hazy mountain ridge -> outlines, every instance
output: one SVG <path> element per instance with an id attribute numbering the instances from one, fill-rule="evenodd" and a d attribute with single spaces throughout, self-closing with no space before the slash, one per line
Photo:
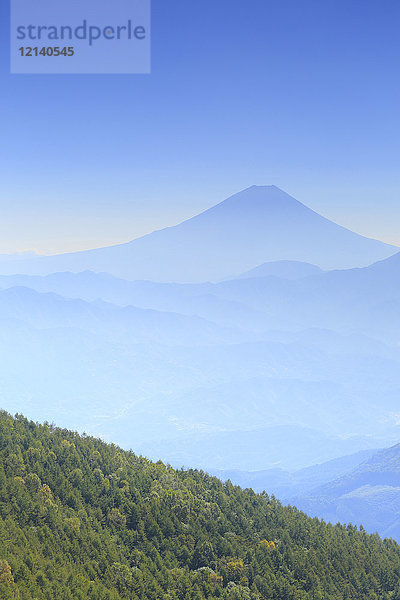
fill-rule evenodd
<path id="1" fill-rule="evenodd" d="M 54 273 L 43 277 L 26 275 L 0 276 L 0 317 L 2 321 L 3 361 L 0 372 L 6 408 L 42 419 L 47 418 L 102 435 L 128 447 L 135 441 L 136 448 L 155 458 L 202 466 L 229 469 L 299 468 L 360 450 L 387 446 L 399 441 L 398 396 L 400 392 L 400 297 L 395 282 L 399 280 L 400 254 L 365 268 L 322 272 L 314 265 L 301 262 L 304 257 L 295 255 L 292 261 L 265 264 L 265 253 L 257 256 L 247 276 L 216 282 L 182 284 L 125 280 L 106 273 Z M 252 188 L 242 192 L 184 224 L 156 234 L 157 240 L 176 236 L 177 245 L 194 226 L 200 233 L 210 226 L 210 240 L 220 239 L 222 259 L 231 259 L 232 232 L 239 228 L 248 235 L 257 222 L 254 246 L 239 243 L 234 253 L 265 249 L 260 242 L 268 237 L 268 223 L 292 224 L 310 244 L 319 239 L 322 226 L 337 235 L 337 227 L 276 188 Z M 286 426 L 291 432 L 287 449 L 280 448 L 277 439 Z M 244 450 L 237 452 L 235 446 L 237 435 L 244 439 Z M 235 263 L 237 274 L 246 271 Z M 196 273 L 197 263 L 191 262 L 191 270 Z M 189 235 L 195 247 L 198 237 Z M 155 238 L 147 236 L 146 244 Z"/>
<path id="2" fill-rule="evenodd" d="M 295 496 L 291 501 L 309 514 L 317 516 L 331 522 L 351 522 L 355 524 L 363 524 L 369 532 L 377 531 L 382 535 L 400 539 L 400 443 L 387 449 L 379 451 L 353 469 L 334 480 L 319 486 L 302 495 Z"/>
<path id="3" fill-rule="evenodd" d="M 211 473 L 223 480 L 230 480 L 234 484 L 246 488 L 250 487 L 257 492 L 268 490 L 283 501 L 288 501 L 297 496 L 311 492 L 324 484 L 328 484 L 352 470 L 376 454 L 376 450 L 371 449 L 362 451 L 308 467 L 295 471 L 287 471 L 278 468 L 261 471 L 242 471 L 236 470 L 220 471 L 211 469 Z"/>
<path id="4" fill-rule="evenodd" d="M 285 279 L 295 280 L 321 273 L 321 269 L 315 265 L 305 262 L 297 261 L 279 260 L 281 261 L 267 262 L 262 264 L 236 277 L 240 279 L 256 277 L 261 277 L 274 276 Z"/>
<path id="5" fill-rule="evenodd" d="M 282 500 L 303 510 L 309 515 L 321 518 L 334 524 L 338 522 L 363 525 L 369 533 L 377 532 L 381 535 L 400 540 L 400 443 L 387 449 L 377 451 L 367 450 L 348 456 L 293 472 L 278 469 L 250 472 L 236 470 L 226 471 L 210 470 L 214 474 L 224 480 L 229 479 L 235 484 L 251 488 L 259 492 L 265 489 L 274 494 Z"/>
<path id="6" fill-rule="evenodd" d="M 332 329 L 343 333 L 356 332 L 390 343 L 400 340 L 400 289 L 397 283 L 400 278 L 400 253 L 366 268 L 335 271 L 314 275 L 296 280 L 286 280 L 272 276 L 228 280 L 220 283 L 186 284 L 165 284 L 146 281 L 131 282 L 112 277 L 106 274 L 83 273 L 77 274 L 59 273 L 42 278 L 20 276 L 0 277 L 0 287 L 7 287 L 17 284 L 31 286 L 39 291 L 52 291 L 69 297 L 82 298 L 91 301 L 99 298 L 122 306 L 130 304 L 143 308 L 194 315 L 232 327 L 238 326 L 261 332 L 273 329 L 292 331 L 309 328 Z"/>
<path id="7" fill-rule="evenodd" d="M 327 269 L 342 268 L 367 265 L 396 253 L 396 248 L 354 233 L 326 219 L 274 186 L 254 186 L 240 192 L 198 215 L 175 226 L 160 230 L 125 244 L 88 251 L 17 261 L 4 261 L 0 263 L 2 273 L 46 274 L 58 271 L 78 272 L 83 270 L 104 271 L 126 279 L 147 279 L 158 281 L 202 282 L 209 280 L 214 281 L 238 275 L 268 261 L 290 260 L 308 262 Z"/>
<path id="8" fill-rule="evenodd" d="M 365 391 L 363 396 L 365 419 L 353 433 L 353 440 L 346 441 L 336 434 L 343 429 L 343 419 L 351 419 L 347 411 L 357 409 L 341 398 L 344 389 L 329 381 L 328 361 L 318 348 L 308 350 L 306 357 L 307 371 L 304 370 L 304 345 L 297 347 L 279 342 L 272 342 L 220 345 L 168 346 L 153 341 L 149 344 L 149 332 L 145 329 L 146 339 L 140 344 L 124 335 L 86 328 L 52 324 L 41 328 L 7 318 L 2 327 L 2 357 L 0 370 L 3 400 L 10 409 L 16 412 L 27 410 L 38 418 L 55 420 L 58 416 L 66 424 L 99 433 L 128 447 L 134 442 L 137 448 L 153 456 L 164 456 L 172 460 L 174 452 L 183 447 L 187 436 L 191 446 L 179 463 L 209 465 L 209 456 L 216 457 L 224 445 L 222 469 L 234 465 L 239 458 L 241 468 L 249 468 L 257 456 L 259 469 L 279 460 L 285 467 L 294 463 L 300 467 L 314 460 L 316 445 L 305 443 L 303 451 L 281 453 L 274 436 L 267 436 L 263 443 L 264 454 L 248 448 L 236 453 L 237 424 L 250 430 L 248 436 L 255 439 L 250 429 L 275 426 L 279 436 L 279 429 L 287 420 L 296 403 L 300 423 L 296 424 L 292 415 L 289 420 L 300 436 L 302 428 L 317 424 L 320 429 L 315 435 L 322 441 L 318 449 L 326 459 L 363 447 L 377 446 L 379 437 L 387 435 L 387 429 L 376 430 L 377 439 L 363 440 L 363 434 L 374 415 L 365 411 Z M 332 419 L 324 407 L 327 397 L 342 402 L 343 414 L 338 422 Z M 287 379 L 287 369 L 298 377 L 314 378 L 314 382 Z M 207 443 L 208 454 L 204 455 L 204 438 L 212 431 L 217 432 Z M 228 448 L 222 440 L 223 432 L 229 433 Z M 339 368 L 343 372 L 349 358 L 344 357 Z M 165 440 L 164 451 L 157 455 L 161 440 Z M 317 380 L 323 369 L 327 381 Z M 276 379 L 276 373 L 281 373 L 284 379 Z M 153 447 L 149 447 L 148 439 L 154 440 Z"/>
<path id="9" fill-rule="evenodd" d="M 22 287 L 0 291 L 0 316 L 11 323 L 2 336 L 9 357 L 0 370 L 12 410 L 24 411 L 26 396 L 36 418 L 47 418 L 38 405 L 46 406 L 55 421 L 60 413 L 70 427 L 79 426 L 73 419 L 73 406 L 79 404 L 85 430 L 100 433 L 128 447 L 135 439 L 138 448 L 155 458 L 208 467 L 210 457 L 219 457 L 217 468 L 265 469 L 279 463 L 283 468 L 296 468 L 366 448 L 391 445 L 399 439 L 397 398 L 400 391 L 400 350 L 395 342 L 400 336 L 400 325 L 384 310 L 384 322 L 365 320 L 365 315 L 374 310 L 379 298 L 397 299 L 396 286 L 388 287 L 382 282 L 396 280 L 399 264 L 397 256 L 363 269 L 323 273 L 298 280 L 286 280 L 273 276 L 200 284 L 167 284 L 125 281 L 106 274 L 82 273 L 63 273 L 40 277 L 0 277 L 0 287 L 21 284 L 35 287 L 38 294 Z M 260 446 L 261 453 L 248 449 L 236 456 L 233 440 L 241 428 L 251 439 L 251 430 L 278 428 L 285 425 L 296 426 L 298 439 L 304 439 L 303 430 L 311 428 L 319 440 L 325 440 L 325 451 L 321 442 L 313 460 L 311 443 L 305 443 L 302 452 L 282 453 L 281 462 L 271 439 Z M 30 333 L 29 354 L 21 344 L 18 320 L 34 328 Z M 14 373 L 24 391 L 18 400 L 9 372 Z M 42 344 L 52 347 L 55 355 L 41 362 L 38 357 L 48 355 Z M 61 342 L 62 331 L 69 331 L 66 345 Z M 58 396 L 60 404 L 52 408 L 51 397 Z M 157 443 L 144 443 L 156 433 Z M 210 454 L 203 455 L 206 441 Z M 73 378 L 73 365 L 80 377 Z M 54 342 L 48 340 L 54 330 Z"/>
<path id="10" fill-rule="evenodd" d="M 20 319 L 37 328 L 66 327 L 79 328 L 101 334 L 126 338 L 132 343 L 139 343 L 146 341 L 178 345 L 185 345 L 188 339 L 195 338 L 198 345 L 229 341 L 236 342 L 248 340 L 249 335 L 239 330 L 230 330 L 196 316 L 188 317 L 176 313 L 159 311 L 131 306 L 121 307 L 109 303 L 89 302 L 79 299 L 68 299 L 52 292 L 40 293 L 26 287 L 15 287 L 0 291 L 0 313 L 2 318 Z"/>

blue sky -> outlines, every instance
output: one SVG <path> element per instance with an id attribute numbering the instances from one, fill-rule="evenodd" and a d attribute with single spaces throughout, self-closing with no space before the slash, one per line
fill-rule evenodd
<path id="1" fill-rule="evenodd" d="M 7 7 L 1 4 L 0 115 L 0 252 L 34 249 L 45 253 L 100 246 L 125 241 L 152 230 L 180 221 L 253 184 L 276 184 L 316 210 L 361 233 L 400 245 L 400 3 L 396 0 L 285 0 L 276 1 L 260 0 L 152 0 L 152 75 L 70 75 L 30 76 L 9 74 L 8 25 Z"/>

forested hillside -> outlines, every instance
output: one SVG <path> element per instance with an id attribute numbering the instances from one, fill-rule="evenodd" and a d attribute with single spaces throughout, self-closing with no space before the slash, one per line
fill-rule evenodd
<path id="1" fill-rule="evenodd" d="M 197 471 L 177 471 L 161 463 L 154 463 L 101 441 L 48 425 L 38 425 L 23 418 L 0 413 L 0 598 L 26 600 L 191 600 L 214 599 L 244 600 L 267 599 L 283 600 L 400 599 L 400 548 L 395 542 L 368 535 L 351 526 L 333 526 L 308 517 L 293 508 L 283 506 L 272 497 L 239 488 Z"/>

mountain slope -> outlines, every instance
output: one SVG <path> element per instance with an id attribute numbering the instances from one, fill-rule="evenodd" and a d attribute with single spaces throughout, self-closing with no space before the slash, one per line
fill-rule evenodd
<path id="1" fill-rule="evenodd" d="M 160 311 L 176 312 L 190 316 L 196 315 L 226 326 L 239 326 L 257 332 L 273 329 L 290 330 L 294 331 L 307 328 L 325 328 L 347 333 L 352 330 L 390 343 L 398 341 L 400 328 L 399 312 L 400 298 L 400 252 L 390 257 L 364 268 L 331 271 L 294 280 L 282 279 L 264 273 L 264 264 L 250 272 L 254 277 L 242 277 L 217 283 L 187 284 L 174 284 L 123 280 L 104 273 L 83 272 L 79 273 L 55 273 L 44 277 L 19 275 L 9 276 L 0 276 L 0 287 L 27 286 L 42 292 L 53 292 L 72 298 L 80 298 L 90 301 L 99 299 L 123 306 L 128 304 Z M 303 264 L 290 262 L 283 265 L 295 266 L 295 273 L 303 272 Z M 282 263 L 265 264 L 267 272 L 276 265 L 281 269 Z"/>
<path id="2" fill-rule="evenodd" d="M 295 498 L 294 502 L 309 513 L 333 522 L 351 522 L 357 524 L 362 523 L 370 532 L 377 531 L 381 534 L 393 537 L 400 541 L 400 443 L 390 448 L 378 452 L 357 467 L 346 474 L 322 486 L 317 487 L 306 495 Z"/>
<path id="3" fill-rule="evenodd" d="M 127 340 L 131 343 L 151 342 L 178 345 L 192 344 L 194 338 L 198 345 L 230 341 L 242 341 L 248 337 L 244 332 L 220 327 L 214 323 L 195 316 L 186 316 L 170 312 L 164 312 L 128 306 L 122 307 L 103 302 L 89 302 L 79 299 L 68 299 L 53 293 L 40 293 L 26 287 L 14 287 L 0 291 L 0 318 L 11 322 L 20 321 L 39 329 L 60 328 L 82 329 L 114 339 Z"/>
<path id="4" fill-rule="evenodd" d="M 176 226 L 160 230 L 125 244 L 83 252 L 24 260 L 1 261 L 1 273 L 47 274 L 58 271 L 103 271 L 128 279 L 147 279 L 156 281 L 197 282 L 222 279 L 237 275 L 268 261 L 291 260 L 309 262 L 326 269 L 364 266 L 392 255 L 397 248 L 358 235 L 324 218 L 274 186 L 253 186 L 233 196 L 204 212 Z"/>
<path id="5" fill-rule="evenodd" d="M 313 275 L 317 275 L 321 273 L 321 269 L 318 267 L 309 263 L 297 261 L 279 260 L 281 261 L 267 262 L 262 264 L 238 276 L 237 278 L 242 279 L 273 276 L 285 279 L 296 280 Z"/>
<path id="6" fill-rule="evenodd" d="M 212 474 L 223 480 L 229 479 L 233 484 L 247 488 L 251 487 L 256 492 L 267 490 L 283 501 L 288 500 L 296 496 L 304 495 L 316 488 L 328 483 L 343 476 L 376 453 L 373 449 L 358 452 L 354 454 L 342 456 L 336 459 L 304 468 L 297 471 L 286 471 L 278 468 L 261 471 L 242 471 L 238 470 L 224 471 L 211 470 Z"/>
<path id="7" fill-rule="evenodd" d="M 353 527 L 331 526 L 312 519 L 290 507 L 285 508 L 273 498 L 238 488 L 197 471 L 176 471 L 160 462 L 154 463 L 101 441 L 57 428 L 53 425 L 38 426 L 20 416 L 14 419 L 0 412 L 0 597 L 5 600 L 228 600 L 341 600 L 352 598 L 396 600 L 400 598 L 400 547 L 394 542 L 367 535 Z"/>

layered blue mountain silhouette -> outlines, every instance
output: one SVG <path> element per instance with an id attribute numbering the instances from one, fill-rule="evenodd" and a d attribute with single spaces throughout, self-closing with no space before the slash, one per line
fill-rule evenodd
<path id="1" fill-rule="evenodd" d="M 400 321 L 395 318 L 399 293 L 396 284 L 400 271 L 398 256 L 393 257 L 365 268 L 323 273 L 295 280 L 269 276 L 201 284 L 170 284 L 126 281 L 106 274 L 84 273 L 58 273 L 43 277 L 21 275 L 0 277 L 0 313 L 3 324 L 4 357 L 0 367 L 6 408 L 24 412 L 35 411 L 34 418 L 48 418 L 101 435 L 173 463 L 217 468 L 262 469 L 274 467 L 298 468 L 360 450 L 393 444 L 399 437 L 398 396 L 400 389 Z"/>
<path id="2" fill-rule="evenodd" d="M 251 487 L 257 491 L 267 490 L 286 502 L 296 506 L 310 515 L 321 518 L 334 524 L 338 522 L 362 525 L 369 533 L 377 532 L 383 537 L 391 537 L 400 542 L 400 443 L 387 449 L 377 451 L 367 450 L 314 466 L 291 472 L 278 469 L 251 472 L 237 471 L 213 471 L 213 473 L 224 480 L 228 479 L 243 487 Z"/>
<path id="3" fill-rule="evenodd" d="M 285 279 L 299 279 L 321 273 L 321 269 L 315 265 L 299 261 L 279 260 L 281 261 L 266 262 L 238 276 L 239 279 L 249 278 L 253 278 L 273 276 Z"/>
<path id="4" fill-rule="evenodd" d="M 393 447 L 378 452 L 356 467 L 330 482 L 310 490 L 305 495 L 294 497 L 292 501 L 313 516 L 318 516 L 330 522 L 351 522 L 358 525 L 362 525 L 370 532 L 376 531 L 384 537 L 392 537 L 400 542 L 400 443 Z"/>
<path id="5" fill-rule="evenodd" d="M 176 226 L 160 230 L 125 244 L 83 252 L 23 260 L 1 260 L 0 273 L 47 274 L 58 271 L 80 272 L 86 270 L 105 272 L 130 280 L 139 279 L 168 282 L 194 282 L 215 281 L 238 275 L 266 262 L 286 260 L 308 262 L 324 269 L 345 268 L 367 265 L 392 255 L 397 249 L 381 242 L 360 236 L 321 216 L 275 186 L 253 186 L 233 196 L 204 212 Z"/>
<path id="6" fill-rule="evenodd" d="M 120 246 L 60 256 L 11 260 L 3 256 L 0 262 L 0 397 L 4 409 L 100 436 L 171 464 L 234 472 L 238 482 L 264 486 L 288 499 L 296 496 L 299 505 L 328 518 L 354 519 L 350 506 L 360 506 L 359 494 L 372 506 L 379 490 L 370 482 L 342 492 L 341 483 L 330 496 L 322 487 L 344 475 L 378 448 L 396 444 L 400 438 L 400 255 L 397 248 L 359 236 L 321 217 L 275 187 L 251 187 L 191 220 Z M 397 498 L 394 483 L 385 483 L 381 492 Z M 319 468 L 318 463 L 335 460 Z"/>

